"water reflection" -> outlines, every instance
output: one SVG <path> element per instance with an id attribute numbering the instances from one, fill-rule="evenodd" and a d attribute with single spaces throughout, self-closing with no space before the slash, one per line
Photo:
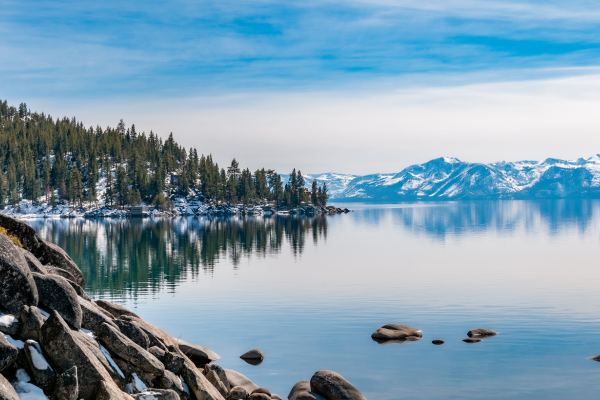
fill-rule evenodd
<path id="1" fill-rule="evenodd" d="M 226 259 L 237 269 L 242 260 L 279 253 L 284 246 L 289 247 L 295 256 L 300 256 L 309 240 L 316 244 L 327 236 L 327 218 L 323 216 L 274 216 L 249 218 L 235 217 L 209 218 L 195 217 L 160 220 L 139 219 L 123 220 L 77 220 L 59 219 L 37 220 L 29 222 L 44 239 L 56 243 L 66 250 L 83 271 L 86 281 L 87 291 L 92 295 L 109 295 L 126 292 L 134 297 L 139 293 L 155 292 L 164 287 L 173 288 L 181 281 L 196 277 L 200 272 L 211 273 L 220 260 Z"/>

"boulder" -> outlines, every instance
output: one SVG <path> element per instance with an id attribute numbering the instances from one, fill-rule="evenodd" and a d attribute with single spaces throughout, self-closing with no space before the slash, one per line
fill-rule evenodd
<path id="1" fill-rule="evenodd" d="M 17 359 L 19 352 L 17 347 L 13 346 L 1 332 L 0 335 L 0 371 L 2 371 L 14 363 Z"/>
<path id="2" fill-rule="evenodd" d="M 100 381 L 112 382 L 111 376 L 107 371 L 102 364 L 88 348 L 86 345 L 82 344 L 75 334 L 69 327 L 57 311 L 53 311 L 49 318 L 42 327 L 40 343 L 45 354 L 52 364 L 60 371 L 65 371 L 77 366 L 77 377 L 79 389 L 78 396 L 79 399 L 93 399 Z"/>
<path id="3" fill-rule="evenodd" d="M 153 388 L 144 392 L 132 395 L 133 398 L 139 400 L 180 400 L 179 395 L 175 391 L 171 390 L 157 389 Z"/>
<path id="4" fill-rule="evenodd" d="M 143 330 L 148 336 L 150 340 L 150 346 L 156 346 L 163 349 L 163 350 L 167 350 L 170 346 L 178 346 L 177 340 L 172 337 L 168 334 L 155 326 L 149 323 L 138 317 L 134 317 L 123 315 L 119 319 L 125 320 L 131 322 Z"/>
<path id="5" fill-rule="evenodd" d="M 82 314 L 82 322 L 81 326 L 85 329 L 87 329 L 97 334 L 99 331 L 103 323 L 107 323 L 117 329 L 119 328 L 114 321 L 110 318 L 105 315 L 95 304 L 80 297 L 79 296 L 78 301 L 81 308 Z"/>
<path id="6" fill-rule="evenodd" d="M 271 400 L 271 396 L 264 393 L 253 393 L 255 394 L 251 394 L 248 398 L 248 400 Z"/>
<path id="7" fill-rule="evenodd" d="M 125 375 L 119 367 L 118 363 L 114 360 L 108 350 L 102 346 L 91 336 L 81 331 L 73 331 L 73 333 L 80 343 L 88 349 L 104 367 L 111 377 L 114 382 L 120 387 L 124 387 L 125 383 Z"/>
<path id="8" fill-rule="evenodd" d="M 42 240 L 40 245 L 36 250 L 27 249 L 35 255 L 42 264 L 47 265 L 67 271 L 72 275 L 78 285 L 85 288 L 85 281 L 82 273 L 75 263 L 62 248 L 52 243 L 48 242 Z"/>
<path id="9" fill-rule="evenodd" d="M 40 345 L 36 341 L 28 340 L 25 344 L 24 349 L 30 366 L 29 370 L 33 376 L 34 383 L 39 387 L 47 394 L 52 394 L 56 380 L 56 374 L 53 368 L 48 363 L 44 357 Z"/>
<path id="10" fill-rule="evenodd" d="M 240 386 L 234 386 L 234 387 L 230 389 L 226 398 L 228 400 L 246 400 L 248 396 L 248 393 L 245 388 L 244 388 Z"/>
<path id="11" fill-rule="evenodd" d="M 132 312 L 122 305 L 118 305 L 104 300 L 95 300 L 95 304 L 109 313 L 115 318 L 118 318 L 122 316 L 128 316 L 137 318 L 141 318 L 138 315 Z"/>
<path id="12" fill-rule="evenodd" d="M 379 342 L 384 341 L 388 341 L 392 340 L 401 341 L 419 340 L 422 336 L 421 330 L 404 325 L 387 324 L 373 333 L 371 336 L 373 340 Z"/>
<path id="13" fill-rule="evenodd" d="M 206 375 L 207 380 L 219 391 L 223 397 L 226 397 L 229 391 L 224 384 L 220 379 L 216 372 L 210 369 Z"/>
<path id="14" fill-rule="evenodd" d="M 189 358 L 195 363 L 200 364 L 208 364 L 219 359 L 221 357 L 211 350 L 201 346 L 194 344 L 189 343 L 180 339 L 177 339 L 178 345 L 180 350 Z"/>
<path id="15" fill-rule="evenodd" d="M 199 400 L 224 400 L 224 398 L 214 386 L 213 386 L 193 363 L 192 361 L 186 358 L 181 373 L 183 380 L 187 385 L 192 396 Z"/>
<path id="16" fill-rule="evenodd" d="M 147 334 L 139 327 L 130 321 L 120 319 L 116 319 L 114 322 L 120 331 L 122 333 L 130 339 L 135 343 L 141 347 L 147 350 L 150 346 L 150 340 Z"/>
<path id="17" fill-rule="evenodd" d="M 8 380 L 1 374 L 0 375 L 0 400 L 20 400 L 19 397 L 14 388 Z"/>
<path id="18" fill-rule="evenodd" d="M 23 306 L 28 305 L 38 306 L 38 294 L 36 286 L 24 256 L 18 247 L 4 234 L 0 234 L 0 277 L 0 304 L 14 315 L 18 315 Z"/>
<path id="19" fill-rule="evenodd" d="M 497 335 L 497 332 L 489 329 L 483 328 L 477 328 L 479 329 L 470 330 L 467 334 L 468 337 L 489 337 Z"/>
<path id="20" fill-rule="evenodd" d="M 224 369 L 218 365 L 216 364 L 208 364 L 206 365 L 205 366 L 205 373 L 209 374 L 207 373 L 210 371 L 214 371 L 217 375 L 222 383 L 224 384 L 228 391 L 231 389 L 231 386 L 228 379 Z"/>
<path id="21" fill-rule="evenodd" d="M 254 349 L 247 352 L 240 356 L 241 359 L 248 360 L 261 360 L 265 359 L 264 354 L 261 350 L 257 349 Z"/>
<path id="22" fill-rule="evenodd" d="M 22 248 L 21 251 L 28 265 L 31 272 L 42 273 L 40 274 L 45 274 L 47 273 L 47 269 L 40 262 L 36 257 L 27 250 Z"/>
<path id="23" fill-rule="evenodd" d="M 288 400 L 325 400 L 321 395 L 311 392 L 311 387 L 309 381 L 300 381 L 295 384 L 291 390 L 288 396 Z"/>
<path id="24" fill-rule="evenodd" d="M 162 361 L 166 369 L 176 374 L 180 374 L 185 362 L 185 356 L 179 351 L 172 346 L 171 345 L 167 351 L 166 351 Z"/>
<path id="25" fill-rule="evenodd" d="M 113 382 L 107 381 L 101 381 L 97 383 L 98 388 L 95 400 L 131 400 L 134 398 L 129 395 L 121 391 Z"/>
<path id="26" fill-rule="evenodd" d="M 263 388 L 258 388 L 254 390 L 253 390 L 251 394 L 257 394 L 261 393 L 263 394 L 267 394 L 269 397 L 269 399 L 272 395 L 269 389 Z"/>
<path id="27" fill-rule="evenodd" d="M 480 338 L 466 338 L 462 340 L 462 341 L 466 343 L 477 343 L 482 341 L 482 339 Z"/>
<path id="28" fill-rule="evenodd" d="M 21 325 L 18 319 L 14 315 L 10 314 L 5 314 L 0 311 L 0 332 L 10 335 L 15 335 L 19 330 Z"/>
<path id="29" fill-rule="evenodd" d="M 184 391 L 183 385 L 181 379 L 176 375 L 170 371 L 165 370 L 164 375 L 158 377 L 153 381 L 154 387 L 162 389 L 167 389 L 174 390 L 181 396 Z"/>
<path id="30" fill-rule="evenodd" d="M 433 341 L 431 342 L 435 345 L 441 345 L 445 343 L 445 341 L 440 339 L 431 340 Z"/>
<path id="31" fill-rule="evenodd" d="M 76 365 L 57 376 L 56 383 L 54 389 L 54 393 L 57 399 L 64 400 L 77 400 L 78 390 L 77 369 Z"/>
<path id="32" fill-rule="evenodd" d="M 162 375 L 164 371 L 164 365 L 155 357 L 150 353 L 136 344 L 130 339 L 124 335 L 116 328 L 104 322 L 100 328 L 98 333 L 98 337 L 101 343 L 112 352 L 119 355 L 119 357 L 124 359 L 144 370 L 155 375 Z"/>
<path id="33" fill-rule="evenodd" d="M 39 343 L 40 337 L 41 328 L 46 320 L 46 317 L 43 316 L 40 311 L 36 306 L 24 306 L 20 314 L 20 326 L 18 336 L 19 337 L 24 340 L 33 340 Z"/>
<path id="34" fill-rule="evenodd" d="M 362 393 L 345 379 L 340 375 L 335 372 L 326 370 L 321 370 L 314 374 L 310 381 L 311 391 L 320 395 L 329 400 L 366 400 Z"/>
<path id="35" fill-rule="evenodd" d="M 156 346 L 151 346 L 153 347 L 148 348 L 148 351 L 156 357 L 160 361 L 164 363 L 163 359 L 166 353 L 166 351 Z"/>
<path id="36" fill-rule="evenodd" d="M 89 302 L 91 302 L 92 301 L 90 297 L 85 293 L 84 289 L 79 286 L 78 284 L 71 280 L 68 280 L 69 283 L 75 291 L 79 297 L 83 298 L 84 299 Z"/>
<path id="37" fill-rule="evenodd" d="M 49 266 L 45 266 L 46 272 L 48 274 L 53 275 L 60 276 L 70 281 L 74 282 L 76 278 L 69 272 L 65 270 L 48 265 Z"/>
<path id="38" fill-rule="evenodd" d="M 236 386 L 242 387 L 249 393 L 260 387 L 252 382 L 252 381 L 242 374 L 238 372 L 233 370 L 225 369 L 226 376 L 229 383 L 232 388 Z"/>
<path id="39" fill-rule="evenodd" d="M 65 278 L 54 275 L 44 275 L 36 273 L 32 273 L 36 285 L 38 289 L 40 304 L 49 309 L 57 311 L 62 317 L 66 321 L 76 329 L 81 329 L 82 315 L 82 311 L 79 303 L 77 294 Z"/>

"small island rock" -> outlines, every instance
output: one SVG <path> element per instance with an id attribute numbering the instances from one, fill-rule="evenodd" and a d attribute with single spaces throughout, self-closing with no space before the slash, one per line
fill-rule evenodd
<path id="1" fill-rule="evenodd" d="M 320 395 L 329 400 L 366 400 L 365 396 L 355 387 L 338 373 L 327 370 L 322 370 L 315 373 L 311 379 L 310 382 L 311 391 Z"/>
<path id="2" fill-rule="evenodd" d="M 477 329 L 471 330 L 466 334 L 470 337 L 488 337 L 497 335 L 497 332 L 489 329 L 483 328 L 479 328 Z"/>
<path id="3" fill-rule="evenodd" d="M 441 345 L 445 343 L 445 341 L 440 339 L 431 340 L 433 341 L 431 342 L 435 345 Z"/>

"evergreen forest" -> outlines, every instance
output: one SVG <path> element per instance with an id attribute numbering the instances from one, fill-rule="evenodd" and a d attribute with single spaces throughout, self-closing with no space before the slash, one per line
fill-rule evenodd
<path id="1" fill-rule="evenodd" d="M 173 196 L 202 195 L 205 201 L 255 203 L 259 201 L 271 201 L 290 206 L 308 203 L 325 206 L 328 196 L 326 184 L 319 186 L 315 180 L 310 189 L 305 188 L 305 181 L 301 171 L 294 169 L 285 185 L 280 175 L 272 169 L 259 169 L 253 172 L 242 168 L 234 158 L 228 166 L 220 167 L 210 154 L 199 156 L 196 148 L 186 149 L 176 143 L 171 132 L 166 140 L 153 133 L 137 132 L 135 125 L 126 126 L 122 119 L 116 127 L 88 127 L 74 118 L 55 119 L 43 113 L 31 112 L 23 102 L 17 107 L 9 106 L 6 100 L 0 103 L 0 208 L 17 205 L 23 200 L 49 205 L 66 204 L 77 207 L 102 205 L 121 208 L 144 204 L 169 209 Z"/>

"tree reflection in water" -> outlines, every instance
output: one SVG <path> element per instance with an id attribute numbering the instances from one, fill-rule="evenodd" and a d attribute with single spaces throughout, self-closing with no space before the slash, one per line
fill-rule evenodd
<path id="1" fill-rule="evenodd" d="M 327 217 L 322 215 L 310 217 L 300 216 L 276 216 L 269 217 L 192 217 L 160 220 L 138 219 L 110 220 L 53 219 L 28 221 L 41 237 L 64 248 L 82 270 L 86 280 L 86 289 L 91 296 L 109 296 L 125 294 L 136 298 L 139 293 L 155 292 L 164 287 L 174 288 L 183 280 L 196 277 L 202 272 L 211 273 L 219 262 L 226 259 L 237 269 L 242 260 L 279 253 L 284 246 L 289 246 L 294 256 L 300 256 L 307 242 L 311 237 L 315 244 L 327 236 Z"/>

